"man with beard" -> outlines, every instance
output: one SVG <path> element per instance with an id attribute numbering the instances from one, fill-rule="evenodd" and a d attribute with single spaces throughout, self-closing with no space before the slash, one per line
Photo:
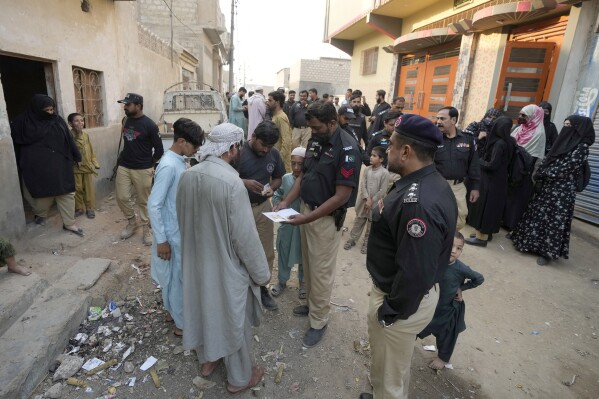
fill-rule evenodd
<path id="1" fill-rule="evenodd" d="M 411 363 L 416 335 L 426 327 L 433 317 L 439 296 L 438 284 L 448 264 L 454 236 L 457 207 L 454 195 L 446 181 L 437 171 L 433 160 L 438 147 L 443 144 L 443 137 L 440 131 L 429 119 L 416 115 L 403 115 L 398 120 L 387 151 L 389 170 L 401 175 L 402 179 L 396 182 L 384 199 L 375 204 L 372 213 L 372 222 L 367 251 L 367 267 L 374 284 L 371 291 L 367 323 L 372 356 L 370 377 L 375 397 L 407 399 L 408 395 Z M 362 393 L 360 399 L 374 398 L 372 394 Z"/>
<path id="2" fill-rule="evenodd" d="M 369 118 L 370 125 L 368 128 L 368 139 L 370 139 L 374 133 L 379 131 L 383 129 L 384 122 L 383 121 L 384 115 L 388 112 L 391 107 L 385 100 L 386 92 L 381 89 L 376 91 L 376 103 L 377 103 L 372 111 L 372 114 Z"/>
<path id="3" fill-rule="evenodd" d="M 351 135 L 356 141 L 356 143 L 359 143 L 359 139 L 352 127 L 348 124 L 354 119 L 357 119 L 352 108 L 344 105 L 337 110 L 338 116 L 338 122 L 340 127 Z M 360 158 L 363 164 L 368 164 L 369 160 L 367 158 L 364 150 L 361 146 L 357 145 L 357 147 L 360 153 Z"/>
<path id="4" fill-rule="evenodd" d="M 235 168 L 239 163 L 241 149 L 243 145 L 243 130 L 229 122 L 215 126 L 200 151 L 200 163 L 184 172 L 181 176 L 177 194 L 177 213 L 182 245 L 184 346 L 186 350 L 195 349 L 201 366 L 200 373 L 203 377 L 209 377 L 224 359 L 227 375 L 227 392 L 237 394 L 258 384 L 264 373 L 263 367 L 252 366 L 252 327 L 259 324 L 262 313 L 260 303 L 260 287 L 266 285 L 270 278 L 267 261 L 253 220 L 251 204 L 246 189 Z"/>
<path id="5" fill-rule="evenodd" d="M 476 147 L 474 137 L 459 130 L 456 126 L 459 115 L 457 108 L 449 106 L 439 109 L 436 119 L 437 126 L 443 135 L 443 141 L 435 154 L 435 163 L 438 171 L 449 183 L 455 195 L 458 206 L 457 231 L 461 230 L 465 225 L 468 212 L 465 181 L 467 178 L 470 189 L 468 199 L 471 203 L 475 203 L 479 197 L 480 179 L 480 173 L 479 158 Z"/>
<path id="6" fill-rule="evenodd" d="M 291 160 L 292 132 L 288 117 L 282 109 L 285 98 L 284 94 L 279 91 L 273 91 L 268 94 L 267 106 L 271 113 L 272 117 L 272 121 L 278 129 L 279 133 L 278 141 L 275 143 L 275 147 L 279 152 L 284 161 L 284 167 L 287 172 L 291 172 Z"/>
<path id="7" fill-rule="evenodd" d="M 274 146 L 280 139 L 279 129 L 272 121 L 264 121 L 257 126 L 252 139 L 243 146 L 239 169 L 239 176 L 242 180 L 247 190 L 251 205 L 254 219 L 260 240 L 266 256 L 271 274 L 275 255 L 274 250 L 274 226 L 272 221 L 262 214 L 265 212 L 272 212 L 272 207 L 270 199 L 276 190 L 280 187 L 285 170 L 284 163 L 278 150 Z M 264 284 L 261 288 L 261 300 L 264 307 L 269 310 L 276 310 L 278 306 Z M 269 102 L 272 98 L 272 92 L 269 96 Z"/>
<path id="8" fill-rule="evenodd" d="M 362 148 L 366 148 L 368 145 L 368 135 L 366 127 L 366 116 L 361 112 L 363 111 L 362 98 L 360 94 L 354 94 L 351 99 L 350 104 L 356 118 L 349 121 L 349 124 L 354 131 L 358 139 L 358 143 L 363 142 Z"/>
<path id="9" fill-rule="evenodd" d="M 118 159 L 118 165 L 115 184 L 115 190 L 117 203 L 127 220 L 127 224 L 120 234 L 121 239 L 126 239 L 132 236 L 138 227 L 134 207 L 137 202 L 143 233 L 142 241 L 145 246 L 152 246 L 152 237 L 150 229 L 147 207 L 148 198 L 151 190 L 154 164 L 161 158 L 164 151 L 157 124 L 143 113 L 143 97 L 135 93 L 127 93 L 124 99 L 117 101 L 124 104 L 124 111 L 126 115 L 122 125 L 123 150 Z"/>
<path id="10" fill-rule="evenodd" d="M 294 308 L 293 313 L 298 316 L 309 316 L 310 326 L 303 339 L 303 345 L 309 348 L 318 344 L 324 335 L 329 320 L 330 302 L 334 281 L 337 254 L 341 238 L 341 230 L 348 207 L 354 206 L 356 200 L 358 181 L 360 173 L 360 155 L 353 137 L 339 127 L 337 120 L 337 112 L 331 103 L 315 102 L 308 107 L 306 118 L 312 131 L 312 136 L 309 142 L 302 171 L 289 193 L 274 209 L 285 209 L 299 196 L 301 200 L 300 210 L 302 214 L 294 216 L 289 223 L 301 226 L 302 258 L 308 303 Z"/>
<path id="11" fill-rule="evenodd" d="M 299 92 L 300 100 L 291 108 L 290 113 L 289 120 L 293 129 L 292 134 L 292 148 L 302 147 L 306 148 L 311 135 L 311 132 L 307 125 L 305 114 L 308 107 L 308 93 L 305 89 Z"/>

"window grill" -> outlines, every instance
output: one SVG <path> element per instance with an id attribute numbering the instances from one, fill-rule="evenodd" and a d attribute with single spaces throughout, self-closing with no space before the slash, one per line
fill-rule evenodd
<path id="1" fill-rule="evenodd" d="M 84 116 L 86 128 L 91 128 L 103 126 L 103 109 L 101 72 L 90 70 L 78 67 L 73 67 L 73 79 L 75 95 L 76 111 Z"/>
<path id="2" fill-rule="evenodd" d="M 376 74 L 377 69 L 378 55 L 378 47 L 375 47 L 362 51 L 362 75 L 367 75 Z"/>

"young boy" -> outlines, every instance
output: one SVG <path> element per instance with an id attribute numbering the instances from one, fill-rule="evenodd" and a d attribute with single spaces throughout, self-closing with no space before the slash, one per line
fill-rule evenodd
<path id="1" fill-rule="evenodd" d="M 0 268 L 7 264 L 8 272 L 19 274 L 24 276 L 28 276 L 32 273 L 24 267 L 17 264 L 15 258 L 16 252 L 14 248 L 10 242 L 6 239 L 0 238 Z"/>
<path id="2" fill-rule="evenodd" d="M 344 249 L 349 250 L 354 246 L 361 235 L 364 228 L 365 224 L 371 220 L 370 213 L 374 204 L 384 197 L 388 186 L 389 172 L 383 165 L 385 158 L 385 151 L 381 146 L 377 146 L 372 149 L 370 157 L 370 166 L 367 167 L 360 183 L 360 191 L 358 195 L 355 207 L 356 217 L 350 235 L 350 239 L 344 244 Z M 366 253 L 368 236 L 370 229 L 370 223 L 368 223 L 361 251 L 362 255 Z"/>
<path id="3" fill-rule="evenodd" d="M 74 173 L 76 189 L 75 200 L 75 216 L 77 217 L 86 214 L 87 218 L 91 219 L 95 218 L 95 189 L 92 175 L 98 175 L 97 170 L 101 167 L 98 163 L 88 135 L 83 129 L 85 124 L 83 116 L 78 113 L 72 113 L 68 116 L 68 120 L 74 140 L 81 155 L 81 162 L 74 166 Z"/>
<path id="4" fill-rule="evenodd" d="M 286 288 L 286 283 L 289 279 L 291 270 L 295 264 L 298 264 L 299 294 L 298 295 L 299 299 L 306 299 L 306 293 L 303 278 L 300 231 L 299 226 L 287 224 L 281 224 L 278 229 L 276 245 L 278 256 L 278 283 L 271 288 L 272 295 L 276 297 Z M 282 184 L 275 192 L 272 198 L 272 202 L 273 206 L 277 205 L 289 192 L 293 186 L 294 182 L 301 172 L 305 156 L 306 149 L 302 147 L 296 147 L 291 154 L 291 164 L 292 172 L 284 175 L 282 179 Z M 299 197 L 294 202 L 290 204 L 290 207 L 299 212 L 300 204 Z"/>
<path id="5" fill-rule="evenodd" d="M 465 321 L 465 304 L 462 298 L 463 291 L 477 287 L 485 281 L 483 276 L 458 260 L 462 252 L 464 244 L 464 237 L 460 232 L 455 233 L 449 265 L 440 282 L 440 295 L 433 319 L 425 329 L 417 336 L 422 339 L 430 335 L 435 335 L 439 355 L 429 363 L 429 367 L 436 370 L 441 370 L 449 363 L 459 334 L 466 329 Z"/>

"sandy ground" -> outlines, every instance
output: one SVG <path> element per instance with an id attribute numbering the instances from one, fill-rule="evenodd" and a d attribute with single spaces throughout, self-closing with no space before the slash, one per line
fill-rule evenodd
<path id="1" fill-rule="evenodd" d="M 598 337 L 599 275 L 598 228 L 575 221 L 571 247 L 571 258 L 542 267 L 536 265 L 535 257 L 517 253 L 501 231 L 486 248 L 466 247 L 461 260 L 485 276 L 485 283 L 477 289 L 465 292 L 467 330 L 460 335 L 452 361 L 453 368 L 436 373 L 425 366 L 436 354 L 422 350 L 423 345 L 434 344 L 433 337 L 415 341 L 410 398 L 599 398 L 599 342 Z M 115 338 L 128 342 L 132 337 L 137 341 L 135 353 L 128 359 L 139 366 L 150 354 L 164 361 L 159 375 L 162 386 L 158 390 L 138 367 L 130 375 L 121 368 L 88 380 L 93 392 L 89 393 L 65 385 L 61 398 L 95 398 L 106 392 L 110 385 L 117 385 L 117 398 L 220 398 L 229 396 L 225 391 L 225 369 L 221 366 L 210 379 L 217 384 L 210 389 L 197 389 L 192 382 L 198 367 L 194 354 L 172 354 L 181 341 L 172 334 L 161 313 L 160 296 L 151 281 L 147 267 L 150 249 L 141 245 L 141 231 L 128 241 L 120 241 L 117 236 L 124 224 L 121 213 L 110 196 L 99 204 L 96 220 L 79 219 L 87 234 L 84 240 L 61 230 L 59 217 L 53 217 L 47 227 L 30 225 L 26 237 L 17 244 L 22 262 L 30 264 L 35 271 L 51 280 L 60 275 L 60 268 L 45 261 L 53 252 L 64 257 L 102 257 L 117 260 L 119 265 L 111 268 L 94 289 L 98 302 L 114 298 L 135 318 L 131 323 L 107 320 L 80 326 L 82 331 L 92 332 L 101 324 L 124 326 L 123 333 Z M 365 268 L 365 255 L 359 253 L 361 242 L 351 250 L 339 249 L 331 318 L 327 334 L 320 346 L 302 350 L 301 339 L 308 326 L 307 319 L 293 317 L 291 309 L 298 304 L 295 273 L 288 288 L 278 299 L 279 311 L 266 313 L 262 325 L 256 329 L 253 352 L 257 362 L 268 370 L 258 390 L 241 394 L 240 398 L 357 398 L 360 392 L 370 391 L 368 380 L 369 358 L 366 319 L 370 279 Z M 99 348 L 83 348 L 81 354 L 88 358 L 99 353 L 109 359 Z M 41 394 L 51 385 L 50 375 L 38 388 L 34 395 Z M 275 383 L 275 373 L 283 362 L 285 368 L 280 383 Z M 122 385 L 132 376 L 138 377 L 136 385 L 131 388 Z M 345 225 L 350 228 L 355 213 L 350 210 Z M 571 382 L 576 374 L 573 386 L 566 386 L 563 382 Z M 138 306 L 135 296 L 141 299 L 143 306 Z M 142 267 L 140 275 L 132 266 Z M 462 233 L 471 233 L 468 226 Z"/>

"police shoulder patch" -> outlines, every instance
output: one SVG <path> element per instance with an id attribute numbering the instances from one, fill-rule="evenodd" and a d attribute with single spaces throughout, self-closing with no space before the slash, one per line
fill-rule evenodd
<path id="1" fill-rule="evenodd" d="M 426 233 L 427 227 L 424 221 L 420 219 L 416 218 L 415 218 L 408 221 L 407 226 L 407 232 L 410 236 L 415 238 L 419 238 L 423 237 Z"/>

